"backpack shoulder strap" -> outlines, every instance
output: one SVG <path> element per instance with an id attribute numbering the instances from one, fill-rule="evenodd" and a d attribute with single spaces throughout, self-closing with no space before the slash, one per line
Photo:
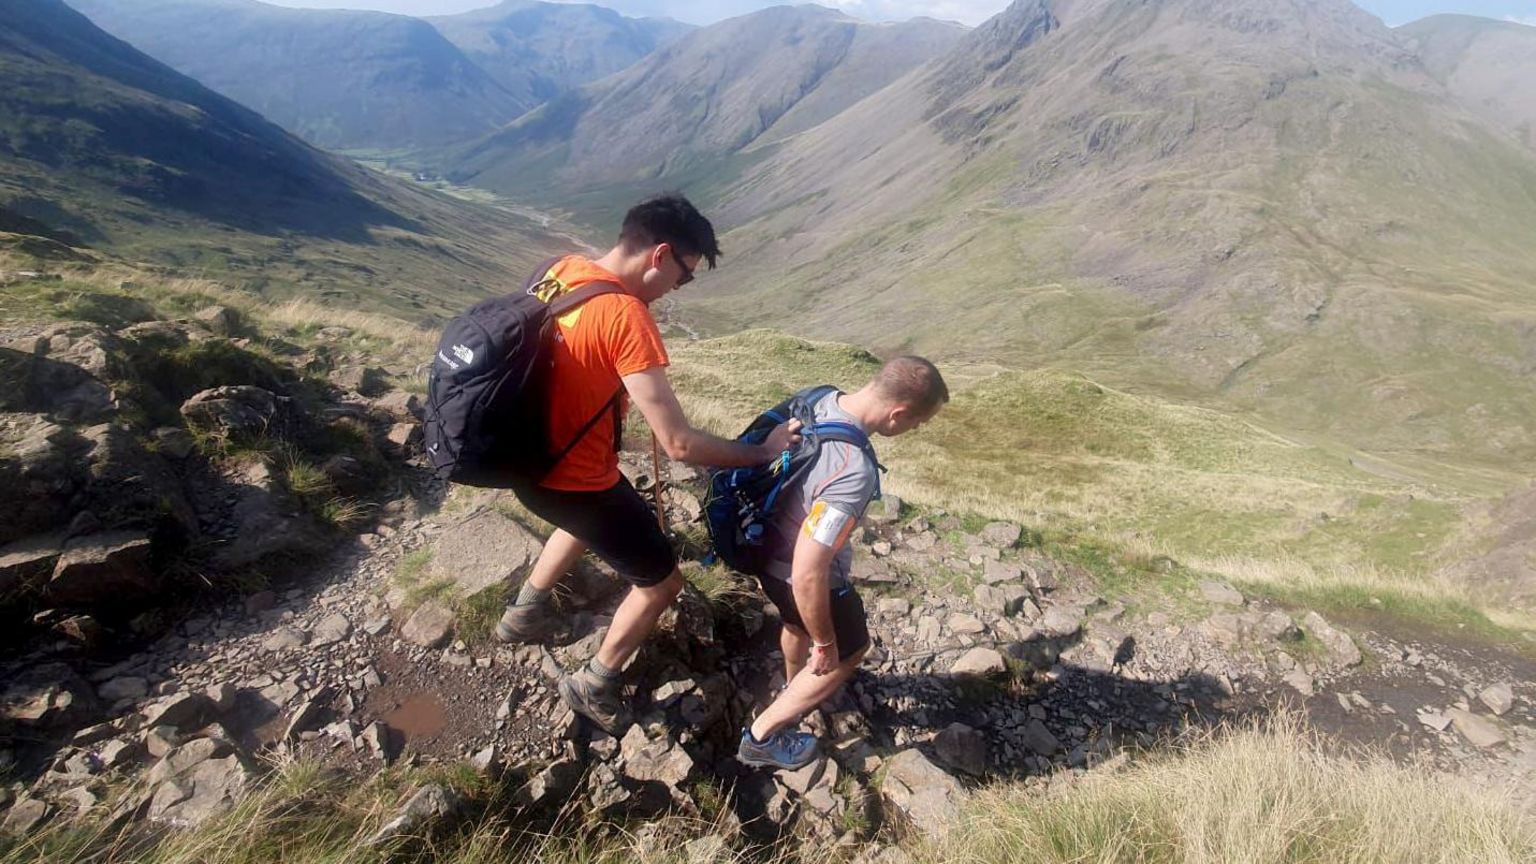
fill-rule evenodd
<path id="1" fill-rule="evenodd" d="M 597 281 L 584 285 L 580 288 L 555 298 L 549 302 L 549 310 L 552 317 L 558 318 L 596 297 L 606 294 L 616 294 L 625 293 L 622 286 L 615 282 Z"/>
<path id="2" fill-rule="evenodd" d="M 523 288 L 523 293 L 534 294 L 534 288 L 546 279 L 551 268 L 566 256 L 555 256 L 544 261 L 538 267 L 525 281 Z"/>

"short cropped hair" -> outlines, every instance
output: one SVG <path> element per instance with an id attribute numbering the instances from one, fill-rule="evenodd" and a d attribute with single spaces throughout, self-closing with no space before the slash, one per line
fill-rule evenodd
<path id="1" fill-rule="evenodd" d="M 949 392 L 946 384 L 936 366 L 925 358 L 908 355 L 893 358 L 885 363 L 876 375 L 872 383 L 877 392 L 884 398 L 909 407 L 923 415 L 930 414 L 949 401 Z"/>
<path id="2" fill-rule="evenodd" d="M 630 250 L 661 243 L 670 244 L 680 257 L 692 255 L 702 256 L 713 270 L 721 253 L 712 224 L 689 200 L 677 193 L 668 193 L 642 201 L 626 213 L 619 235 L 620 243 Z"/>

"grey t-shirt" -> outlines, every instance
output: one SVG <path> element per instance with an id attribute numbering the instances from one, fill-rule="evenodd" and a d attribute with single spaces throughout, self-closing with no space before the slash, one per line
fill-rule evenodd
<path id="1" fill-rule="evenodd" d="M 804 535 L 838 551 L 829 570 L 834 588 L 849 583 L 853 549 L 848 540 L 878 488 L 878 467 L 859 447 L 840 441 L 827 441 L 822 445 L 815 462 L 806 468 L 803 479 L 777 510 L 777 526 L 780 537 L 799 539 Z M 862 429 L 861 425 L 837 405 L 838 394 L 833 391 L 814 405 L 815 422 L 839 421 Z M 791 578 L 791 557 L 794 549 L 791 545 L 782 552 L 784 559 L 769 564 L 768 575 L 787 581 Z"/>

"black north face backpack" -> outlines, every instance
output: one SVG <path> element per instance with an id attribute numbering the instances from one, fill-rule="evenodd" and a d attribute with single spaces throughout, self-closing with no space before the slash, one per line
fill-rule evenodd
<path id="1" fill-rule="evenodd" d="M 439 476 L 460 484 L 506 489 L 521 481 L 535 481 L 546 475 L 610 410 L 615 416 L 616 436 L 622 387 L 558 452 L 548 439 L 546 417 L 549 372 L 556 319 L 596 296 L 624 291 L 618 283 L 594 282 L 574 291 L 550 298 L 559 285 L 545 276 L 559 257 L 545 262 L 519 292 L 481 302 L 447 325 L 431 366 L 424 417 L 424 441 L 428 459 Z"/>
<path id="2" fill-rule="evenodd" d="M 765 575 L 768 564 L 792 548 L 794 537 L 782 537 L 775 518 L 779 503 L 802 481 L 806 470 L 814 463 L 824 442 L 839 441 L 857 446 L 876 467 L 877 486 L 873 499 L 879 499 L 878 474 L 882 469 L 866 433 L 856 426 L 839 421 L 815 422 L 815 404 L 838 389 L 828 384 L 800 391 L 757 417 L 736 440 L 760 444 L 776 426 L 792 418 L 802 422 L 800 446 L 763 465 L 715 470 L 709 474 L 705 518 L 716 556 L 731 569 L 750 575 Z"/>

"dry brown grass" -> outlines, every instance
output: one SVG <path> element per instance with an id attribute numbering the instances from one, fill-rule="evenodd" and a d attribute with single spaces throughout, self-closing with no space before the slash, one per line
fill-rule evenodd
<path id="1" fill-rule="evenodd" d="M 983 791 L 968 805 L 962 826 L 918 857 L 933 864 L 1081 864 L 1085 862 L 1145 864 L 1515 864 L 1536 857 L 1536 826 L 1503 792 L 1421 767 L 1396 765 L 1382 756 L 1334 754 L 1293 717 L 1281 717 L 1267 725 L 1251 725 L 1230 733 L 1213 733 L 1170 753 L 1153 756 L 1117 771 L 1092 772 L 1058 793 L 1003 786 Z"/>

